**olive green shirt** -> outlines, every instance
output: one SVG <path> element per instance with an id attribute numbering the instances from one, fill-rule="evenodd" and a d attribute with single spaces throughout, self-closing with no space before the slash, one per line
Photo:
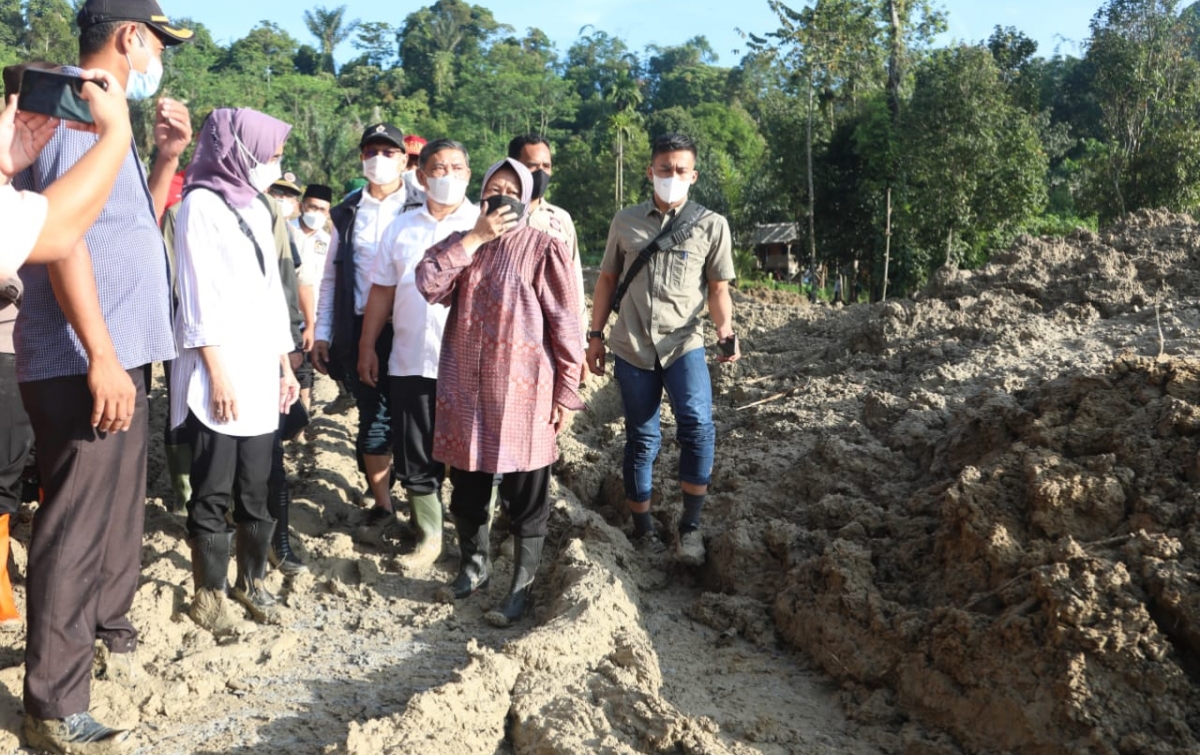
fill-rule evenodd
<path id="1" fill-rule="evenodd" d="M 702 315 L 706 309 L 709 281 L 732 281 L 735 277 L 730 231 L 725 217 L 707 211 L 699 220 L 686 240 L 673 248 L 658 251 L 631 282 L 620 306 L 620 311 L 608 339 L 608 345 L 616 356 L 641 369 L 653 370 L 658 362 L 665 368 L 688 352 L 704 346 Z M 601 271 L 616 276 L 619 285 L 641 249 L 649 244 L 687 203 L 663 215 L 651 200 L 619 212 L 611 224 Z"/>

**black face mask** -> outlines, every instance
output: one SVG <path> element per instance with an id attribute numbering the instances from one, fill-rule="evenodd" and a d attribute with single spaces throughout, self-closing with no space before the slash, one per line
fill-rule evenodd
<path id="1" fill-rule="evenodd" d="M 499 208 L 505 206 L 512 209 L 516 213 L 518 220 L 524 213 L 525 205 L 515 198 L 503 195 L 493 195 L 484 200 L 485 210 L 485 214 L 490 214 Z"/>
<path id="2" fill-rule="evenodd" d="M 531 173 L 533 180 L 531 200 L 535 200 L 540 199 L 544 194 L 549 185 L 551 176 L 544 170 L 540 169 Z"/>

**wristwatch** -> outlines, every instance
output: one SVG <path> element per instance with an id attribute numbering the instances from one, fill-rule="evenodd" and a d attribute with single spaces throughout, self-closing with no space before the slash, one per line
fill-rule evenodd
<path id="1" fill-rule="evenodd" d="M 600 330 L 587 331 L 587 339 L 590 340 L 594 338 L 601 340 L 603 342 L 605 339 L 604 331 Z"/>

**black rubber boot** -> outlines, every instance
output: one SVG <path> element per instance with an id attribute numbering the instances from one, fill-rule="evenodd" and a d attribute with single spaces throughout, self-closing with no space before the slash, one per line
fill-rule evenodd
<path id="1" fill-rule="evenodd" d="M 237 525 L 236 542 L 237 579 L 231 596 L 244 606 L 258 623 L 278 623 L 278 605 L 276 599 L 266 588 L 263 582 L 265 576 L 274 523 L 269 521 L 256 521 Z"/>
<path id="2" fill-rule="evenodd" d="M 506 627 L 515 623 L 525 614 L 532 602 L 531 588 L 540 560 L 545 536 L 528 538 L 514 537 L 514 550 L 515 560 L 510 591 L 502 603 L 495 609 L 485 614 L 485 621 L 498 627 Z"/>
<path id="3" fill-rule="evenodd" d="M 191 547 L 194 583 L 194 597 L 188 614 L 198 625 L 218 636 L 231 632 L 239 622 L 231 611 L 227 597 L 227 576 L 230 556 L 232 532 L 204 533 L 188 542 Z"/>
<path id="4" fill-rule="evenodd" d="M 439 588 L 436 597 L 443 602 L 450 602 L 468 597 L 478 590 L 485 588 L 490 580 L 489 527 L 486 520 L 476 527 L 456 517 L 456 526 L 460 548 L 460 562 L 458 575 L 450 584 Z"/>
<path id="5" fill-rule="evenodd" d="M 268 512 L 276 520 L 276 524 L 269 553 L 270 563 L 286 576 L 291 576 L 308 571 L 308 568 L 291 549 L 289 537 L 289 512 L 291 500 L 289 488 L 285 483 L 276 490 L 270 490 L 268 500 Z"/>

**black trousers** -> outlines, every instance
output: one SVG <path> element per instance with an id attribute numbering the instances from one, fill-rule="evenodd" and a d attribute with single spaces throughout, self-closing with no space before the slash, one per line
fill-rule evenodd
<path id="1" fill-rule="evenodd" d="M 388 378 L 389 384 L 395 476 L 406 490 L 416 494 L 428 494 L 436 492 L 440 488 L 445 472 L 443 464 L 434 460 L 432 456 L 434 426 L 436 410 L 436 380 L 419 376 L 394 376 Z"/>
<path id="2" fill-rule="evenodd" d="M 388 386 L 383 380 L 377 381 L 376 386 L 369 386 L 359 379 L 357 370 L 358 346 L 342 355 L 342 365 L 346 375 L 344 383 L 355 399 L 359 415 L 359 421 L 356 438 L 356 456 L 360 471 L 365 472 L 364 455 L 386 456 L 391 453 L 391 427 Z M 388 322 L 382 329 L 375 346 L 381 376 L 386 374 L 393 338 L 393 326 Z M 362 331 L 363 319 L 360 315 L 354 320 L 353 336 L 356 346 Z"/>
<path id="3" fill-rule="evenodd" d="M 23 405 L 15 374 L 15 358 L 14 354 L 0 353 L 0 515 L 13 514 L 19 509 L 22 496 L 22 475 L 34 438 L 32 426 Z"/>
<path id="4" fill-rule="evenodd" d="M 93 400 L 84 375 L 21 383 L 20 390 L 36 436 L 38 467 L 45 497 L 35 516 L 29 555 L 24 697 L 25 711 L 39 718 L 60 718 L 88 710 L 94 640 L 101 639 L 113 652 L 131 652 L 137 646 L 137 632 L 126 617 L 134 597 L 140 570 L 145 499 L 148 408 L 142 368 L 128 370 L 137 391 L 134 420 L 126 433 L 98 433 L 91 425 Z"/>
<path id="5" fill-rule="evenodd" d="M 504 473 L 499 484 L 499 494 L 509 503 L 510 533 L 518 537 L 538 537 L 546 535 L 549 515 L 549 485 L 552 467 L 548 466 L 533 471 Z M 451 474 L 453 485 L 450 508 L 453 515 L 474 527 L 482 525 L 488 518 L 487 508 L 496 475 L 489 472 L 470 472 L 454 469 Z"/>
<path id="6" fill-rule="evenodd" d="M 268 481 L 272 465 L 272 454 L 276 433 L 272 432 L 252 437 L 239 437 L 221 434 L 210 428 L 189 411 L 187 422 L 193 451 L 191 473 L 192 497 L 187 506 L 188 512 L 187 530 L 190 539 L 205 534 L 220 533 L 228 530 L 225 514 L 232 504 L 235 522 L 272 521 L 267 508 Z"/>

